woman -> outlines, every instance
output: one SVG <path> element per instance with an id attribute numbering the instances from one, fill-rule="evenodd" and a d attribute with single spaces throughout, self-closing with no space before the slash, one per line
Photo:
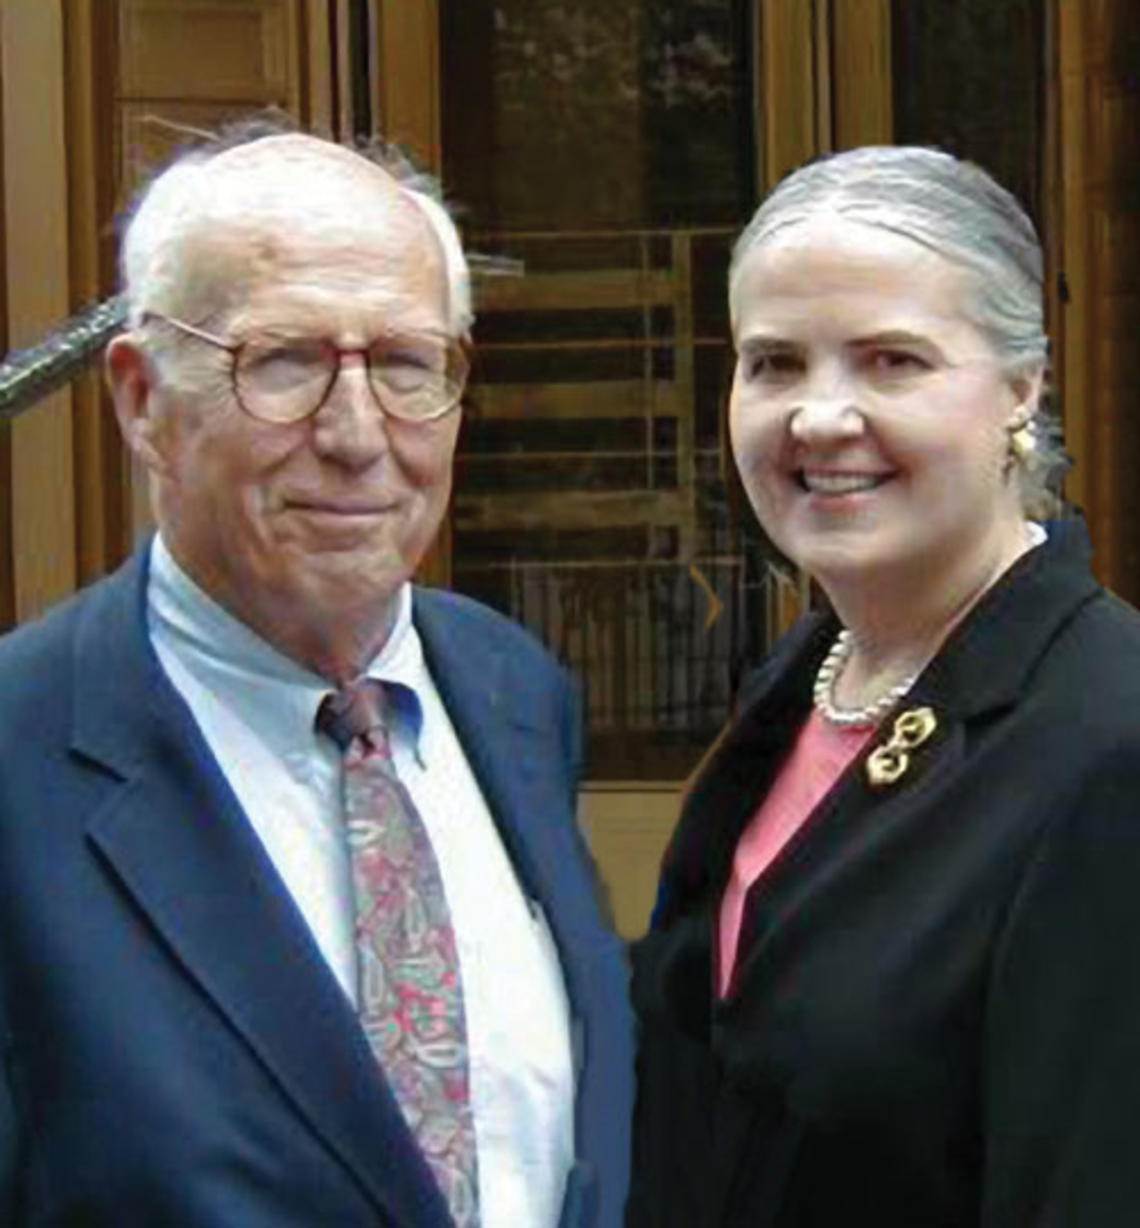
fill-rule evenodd
<path id="1" fill-rule="evenodd" d="M 697 775 L 665 860 L 659 906 L 649 935 L 636 947 L 634 991 L 643 1031 L 630 1225 L 927 1228 L 1140 1225 L 1140 971 L 1131 951 L 1140 934 L 1140 617 L 1094 583 L 1080 520 L 1039 521 L 1059 454 L 1040 409 L 1047 359 L 1041 304 L 1042 256 L 1031 224 L 1014 199 L 977 168 L 933 149 L 865 148 L 808 165 L 780 184 L 739 239 L 729 279 L 737 362 L 730 412 L 732 447 L 744 488 L 770 539 L 818 582 L 832 608 L 805 617 L 743 688 L 740 714 Z"/>

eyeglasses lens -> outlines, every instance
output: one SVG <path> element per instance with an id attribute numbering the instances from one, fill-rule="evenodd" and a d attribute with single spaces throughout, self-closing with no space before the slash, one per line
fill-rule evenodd
<path id="1" fill-rule="evenodd" d="M 323 341 L 251 341 L 242 347 L 236 369 L 237 390 L 243 405 L 253 416 L 275 423 L 294 423 L 317 411 L 336 377 L 341 355 L 337 348 Z M 434 337 L 404 337 L 379 339 L 368 348 L 368 371 L 371 388 L 385 412 L 402 419 L 420 421 L 437 417 L 454 406 L 461 393 L 466 374 L 466 362 L 458 346 Z"/>

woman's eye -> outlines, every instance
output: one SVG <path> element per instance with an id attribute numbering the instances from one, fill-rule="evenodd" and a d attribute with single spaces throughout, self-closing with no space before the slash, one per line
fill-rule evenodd
<path id="1" fill-rule="evenodd" d="M 865 364 L 877 377 L 887 379 L 902 379 L 919 374 L 930 369 L 930 363 L 915 353 L 903 350 L 887 349 L 877 349 L 868 352 Z"/>
<path id="2" fill-rule="evenodd" d="M 744 374 L 748 381 L 773 384 L 785 383 L 796 377 L 802 369 L 802 362 L 794 353 L 782 351 L 755 351 L 742 355 L 741 361 Z"/>

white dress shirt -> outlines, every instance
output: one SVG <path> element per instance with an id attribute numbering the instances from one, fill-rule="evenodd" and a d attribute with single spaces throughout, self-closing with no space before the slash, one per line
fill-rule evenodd
<path id="1" fill-rule="evenodd" d="M 399 719 L 391 734 L 394 764 L 424 821 L 437 857 L 456 934 L 468 1033 L 472 1107 L 477 1141 L 481 1214 L 484 1228 L 550 1228 L 557 1224 L 567 1174 L 573 1159 L 573 1082 L 568 1001 L 557 952 L 540 909 L 525 899 L 495 825 L 423 657 L 421 642 L 412 621 L 412 589 L 402 588 L 395 627 L 367 675 L 409 686 L 419 700 L 421 721 Z M 343 823 L 340 755 L 331 741 L 315 732 L 315 714 L 330 685 L 280 653 L 210 599 L 177 565 L 160 537 L 152 545 L 148 598 L 149 631 L 160 662 L 193 714 L 212 752 L 345 994 L 356 1003 L 353 890 Z"/>

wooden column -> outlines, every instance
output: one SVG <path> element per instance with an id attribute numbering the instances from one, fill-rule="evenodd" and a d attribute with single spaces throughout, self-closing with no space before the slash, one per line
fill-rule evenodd
<path id="1" fill-rule="evenodd" d="M 756 0 L 758 43 L 756 105 L 761 148 L 758 163 L 761 195 L 771 189 L 785 175 L 814 156 L 859 144 L 891 141 L 890 0 Z M 805 573 L 793 577 L 773 576 L 769 617 L 777 631 L 787 630 L 810 604 L 810 586 Z"/>
<path id="2" fill-rule="evenodd" d="M 779 179 L 806 160 L 830 147 L 829 118 L 819 104 L 821 86 L 826 92 L 827 72 L 820 69 L 826 65 L 827 39 L 821 37 L 820 14 L 829 0 L 759 0 L 759 127 L 762 132 L 761 191 L 768 191 Z"/>
<path id="3" fill-rule="evenodd" d="M 11 428 L 5 423 L 0 423 L 0 634 L 15 624 L 14 568 L 12 541 Z M 7 287 L 6 262 L 6 226 L 4 215 L 3 98 L 3 64 L 0 55 L 0 287 Z M 6 294 L 0 294 L 0 347 L 5 353 L 9 349 Z M 3 36 L 3 12 L 0 8 L 0 42 Z"/>
<path id="4" fill-rule="evenodd" d="M 332 138 L 336 132 L 334 89 L 334 71 L 329 0 L 304 0 L 300 24 L 304 34 L 305 58 L 305 83 L 303 116 L 312 132 Z"/>
<path id="5" fill-rule="evenodd" d="M 124 200 L 196 130 L 211 131 L 225 122 L 273 106 L 304 120 L 309 115 L 324 132 L 335 122 L 330 73 L 330 7 L 336 0 L 173 0 L 116 0 L 118 28 L 114 122 L 118 134 L 117 191 Z M 134 537 L 148 533 L 152 524 L 145 476 L 136 462 L 131 468 L 131 519 Z M 95 0 L 99 7 L 111 0 Z"/>
<path id="6" fill-rule="evenodd" d="M 65 137 L 63 16 L 59 0 L 20 0 L 5 5 L 0 26 L 0 85 L 3 91 L 4 208 L 8 342 L 13 348 L 33 343 L 69 313 L 67 162 Z M 22 621 L 32 617 L 75 589 L 76 555 L 72 406 L 70 390 L 63 390 L 28 411 L 12 425 L 10 441 L 12 592 L 15 618 Z"/>
<path id="7" fill-rule="evenodd" d="M 834 0 L 832 7 L 832 112 L 833 148 L 844 149 L 869 144 L 890 144 L 893 134 L 891 32 L 891 0 Z"/>
<path id="8" fill-rule="evenodd" d="M 439 0 L 370 0 L 375 52 L 371 68 L 375 105 L 373 121 L 377 133 L 404 149 L 424 167 L 438 176 L 442 167 L 440 100 Z M 416 578 L 425 584 L 446 587 L 451 580 L 451 509 Z"/>
<path id="9" fill-rule="evenodd" d="M 64 10 L 70 297 L 72 310 L 87 306 L 115 292 L 113 226 L 116 204 L 113 156 L 115 74 L 106 70 L 117 58 L 116 8 L 95 0 L 69 0 Z M 124 557 L 130 545 L 130 507 L 127 491 L 128 465 L 99 361 L 72 382 L 77 569 L 77 582 L 87 584 L 109 571 Z"/>
<path id="10" fill-rule="evenodd" d="M 1135 390 L 1140 370 L 1133 330 L 1140 311 L 1140 146 L 1136 135 L 1140 118 L 1140 87 L 1133 67 L 1140 52 L 1140 14 L 1131 0 L 1065 0 L 1057 5 L 1060 75 L 1060 179 L 1063 189 L 1062 268 L 1067 295 L 1062 311 L 1063 399 L 1067 446 L 1076 463 L 1067 487 L 1071 499 L 1085 509 L 1095 549 L 1098 576 L 1129 601 L 1140 602 L 1140 494 L 1135 476 L 1140 465 L 1140 433 L 1135 414 Z"/>
<path id="11" fill-rule="evenodd" d="M 373 0 L 377 34 L 376 96 L 379 102 L 378 130 L 386 137 L 411 153 L 428 169 L 437 174 L 441 168 L 440 125 L 439 19 L 438 0 Z"/>
<path id="12" fill-rule="evenodd" d="M 1085 218 L 1086 169 L 1085 151 L 1088 134 L 1085 69 L 1084 24 L 1080 3 L 1062 3 L 1057 6 L 1061 105 L 1060 118 L 1064 227 L 1062 235 L 1063 271 L 1069 301 L 1063 313 L 1063 360 L 1065 375 L 1065 420 L 1067 448 L 1076 465 L 1067 482 L 1068 496 L 1084 509 L 1095 537 L 1099 540 L 1098 561 L 1102 575 L 1113 571 L 1106 512 L 1111 500 L 1111 472 L 1096 484 L 1089 481 L 1094 470 L 1104 469 L 1103 456 L 1097 456 L 1098 433 L 1089 411 L 1086 378 L 1089 346 L 1085 322 L 1090 286 L 1088 227 Z"/>

